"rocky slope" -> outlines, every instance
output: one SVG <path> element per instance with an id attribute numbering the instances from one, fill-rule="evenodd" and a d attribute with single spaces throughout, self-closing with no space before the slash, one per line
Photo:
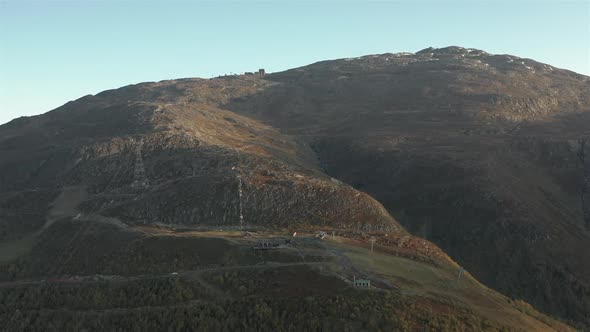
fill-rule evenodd
<path id="1" fill-rule="evenodd" d="M 307 224 L 330 228 L 387 231 L 403 231 L 395 221 L 375 199 L 321 173 L 314 152 L 295 138 L 283 135 L 274 129 L 255 121 L 218 108 L 212 102 L 184 96 L 183 88 L 201 85 L 202 80 L 183 80 L 134 86 L 85 97 L 39 117 L 16 120 L 0 128 L 0 150 L 3 157 L 0 163 L 0 193 L 5 197 L 2 205 L 4 237 L 16 237 L 43 225 L 48 204 L 65 188 L 80 187 L 89 195 L 80 206 L 81 213 L 117 217 L 128 223 L 157 223 L 173 225 L 210 225 L 218 227 L 290 227 Z M 28 225 L 21 222 L 23 205 L 30 200 L 41 203 L 28 212 L 34 215 Z M 224 90 L 221 84 L 211 90 Z M 202 98 L 215 97 L 216 92 Z M 240 220 L 240 205 L 244 219 Z M 223 91 L 218 97 L 223 100 Z"/>

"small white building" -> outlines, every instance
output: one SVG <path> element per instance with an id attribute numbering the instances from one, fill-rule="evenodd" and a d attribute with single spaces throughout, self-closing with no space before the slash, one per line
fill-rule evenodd
<path id="1" fill-rule="evenodd" d="M 371 283 L 370 280 L 362 279 L 357 279 L 359 280 L 354 280 L 353 283 L 354 287 L 361 288 L 369 288 L 371 287 Z"/>

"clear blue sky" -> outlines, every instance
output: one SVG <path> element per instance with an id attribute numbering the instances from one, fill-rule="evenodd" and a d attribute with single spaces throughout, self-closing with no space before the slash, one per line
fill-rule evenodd
<path id="1" fill-rule="evenodd" d="M 509 53 L 590 75 L 590 1 L 509 0 L 468 1 L 420 0 L 378 1 L 210 1 L 104 1 L 0 0 L 0 124 L 19 116 L 43 113 L 81 96 L 134 83 L 184 77 L 210 77 L 232 72 L 252 71 L 262 67 L 271 72 L 284 70 L 321 60 L 387 52 L 416 51 L 430 46 L 439 47 L 454 45 L 483 49 L 491 53 Z"/>

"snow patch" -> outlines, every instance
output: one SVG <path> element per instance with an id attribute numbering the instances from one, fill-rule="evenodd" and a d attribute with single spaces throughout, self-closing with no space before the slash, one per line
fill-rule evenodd
<path id="1" fill-rule="evenodd" d="M 527 69 L 532 71 L 534 72 L 532 67 L 528 66 L 525 62 L 521 61 L 520 63 Z"/>
<path id="2" fill-rule="evenodd" d="M 400 52 L 392 55 L 395 57 L 401 57 L 410 56 L 414 55 L 414 53 L 408 52 Z"/>

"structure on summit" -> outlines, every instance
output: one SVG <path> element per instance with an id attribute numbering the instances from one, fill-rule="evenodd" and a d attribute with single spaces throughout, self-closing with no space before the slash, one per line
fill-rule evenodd
<path id="1" fill-rule="evenodd" d="M 258 72 L 244 72 L 243 75 L 250 76 L 254 75 L 258 77 L 265 77 L 266 73 L 265 74 L 265 69 L 259 69 Z"/>

